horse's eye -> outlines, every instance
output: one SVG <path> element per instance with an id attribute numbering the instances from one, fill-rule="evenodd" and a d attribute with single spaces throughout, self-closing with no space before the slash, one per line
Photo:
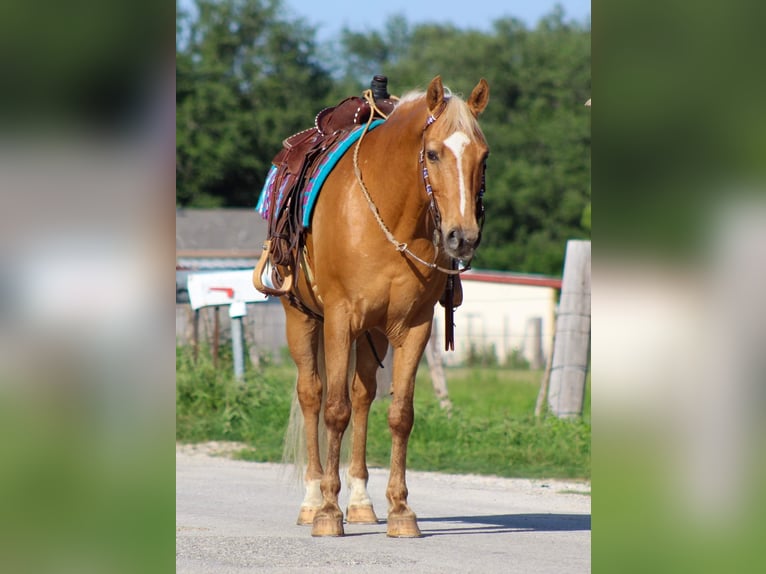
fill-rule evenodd
<path id="1" fill-rule="evenodd" d="M 439 159 L 437 152 L 433 151 L 434 150 L 429 150 L 426 155 L 427 155 L 428 160 L 433 162 L 437 162 Z"/>

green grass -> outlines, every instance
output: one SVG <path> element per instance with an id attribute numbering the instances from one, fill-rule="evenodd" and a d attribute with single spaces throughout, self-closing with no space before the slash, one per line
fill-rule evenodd
<path id="1" fill-rule="evenodd" d="M 212 360 L 203 350 L 195 364 L 190 348 L 177 348 L 176 397 L 176 438 L 182 442 L 197 442 L 215 440 L 242 441 L 254 446 L 252 459 L 264 462 L 281 460 L 283 439 L 289 415 L 292 392 L 295 380 L 295 370 L 293 366 L 283 367 L 271 366 L 264 369 L 255 369 L 249 364 L 243 383 L 234 379 L 230 356 L 220 356 L 218 369 L 214 368 Z"/>
<path id="2" fill-rule="evenodd" d="M 564 421 L 551 417 L 535 419 L 534 409 L 542 373 L 494 368 L 447 369 L 449 395 L 453 405 L 451 416 L 441 409 L 433 393 L 427 369 L 421 368 L 418 375 L 415 400 L 415 423 L 408 447 L 408 467 L 413 469 L 465 473 L 489 474 L 510 477 L 586 478 L 590 476 L 590 441 L 589 404 L 582 420 Z M 387 430 L 387 403 L 372 404 L 368 449 L 370 464 L 386 465 L 390 454 L 390 442 Z"/>
<path id="3" fill-rule="evenodd" d="M 585 411 L 581 420 L 563 421 L 551 416 L 540 419 L 534 418 L 534 408 L 542 372 L 496 368 L 447 369 L 448 388 L 453 407 L 450 415 L 440 408 L 432 390 L 427 368 L 421 368 L 418 374 L 415 397 L 415 423 L 408 448 L 408 467 L 412 469 L 464 473 L 491 474 L 509 477 L 590 478 L 590 391 L 586 393 Z M 189 349 L 179 349 L 177 355 L 177 439 L 183 442 L 211 440 L 237 440 L 253 445 L 254 449 L 242 454 L 248 459 L 262 461 L 280 461 L 283 436 L 287 423 L 295 375 L 293 366 L 257 368 L 249 365 L 244 383 L 237 383 L 231 374 L 230 358 L 221 357 L 221 369 L 215 370 L 204 352 L 195 366 Z M 387 466 L 390 454 L 390 437 L 387 421 L 388 400 L 380 400 L 372 404 L 368 445 L 368 461 L 371 466 Z"/>

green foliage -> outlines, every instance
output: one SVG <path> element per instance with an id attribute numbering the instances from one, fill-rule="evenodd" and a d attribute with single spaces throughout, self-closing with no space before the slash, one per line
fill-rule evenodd
<path id="1" fill-rule="evenodd" d="M 176 403 L 176 429 L 177 439 L 182 441 L 225 440 L 246 442 L 254 446 L 254 457 L 260 461 L 275 461 L 281 459 L 282 443 L 288 420 L 294 379 L 294 370 L 272 367 L 261 370 L 249 365 L 243 382 L 237 381 L 233 376 L 230 357 L 224 355 L 219 358 L 219 367 L 215 368 L 209 353 L 203 348 L 196 363 L 190 347 L 178 347 L 177 352 Z"/>
<path id="2" fill-rule="evenodd" d="M 199 15 L 193 20 L 180 12 L 178 18 L 176 87 L 177 99 L 177 147 L 176 168 L 178 205 L 195 207 L 228 206 L 254 206 L 272 158 L 280 148 L 284 138 L 309 126 L 331 87 L 329 75 L 314 59 L 314 30 L 300 21 L 290 21 L 283 18 L 281 0 L 195 0 Z"/>
<path id="3" fill-rule="evenodd" d="M 395 15 L 388 18 L 384 24 L 382 31 L 356 32 L 344 27 L 341 36 L 342 56 L 338 60 L 337 65 L 342 68 L 347 85 L 356 83 L 356 89 L 366 88 L 372 76 L 378 74 L 388 66 L 401 62 L 406 57 L 410 43 L 411 32 L 405 18 L 401 15 Z"/>
<path id="4" fill-rule="evenodd" d="M 496 351 L 493 344 L 490 345 L 480 346 L 471 341 L 465 361 L 465 365 L 473 367 L 478 366 L 496 366 L 498 362 Z"/>
<path id="5" fill-rule="evenodd" d="M 454 409 L 449 414 L 440 408 L 431 387 L 427 371 L 421 371 L 418 376 L 415 401 L 415 423 L 408 447 L 408 467 L 414 470 L 436 470 L 446 472 L 488 474 L 509 477 L 584 478 L 590 477 L 590 435 L 589 408 L 581 421 L 563 421 L 551 416 L 537 421 L 533 415 L 535 402 L 541 376 L 539 372 L 510 371 L 505 369 L 470 369 L 448 370 L 449 390 Z M 390 435 L 387 430 L 387 402 L 376 401 L 371 411 L 368 445 L 368 458 L 371 464 L 387 466 L 390 453 Z"/>
<path id="6" fill-rule="evenodd" d="M 530 365 L 529 361 L 525 358 L 520 350 L 516 349 L 512 349 L 510 353 L 509 352 L 504 363 L 505 367 L 512 369 L 529 369 Z"/>
<path id="7" fill-rule="evenodd" d="M 539 421 L 532 416 L 507 420 L 467 419 L 458 408 L 453 410 L 452 418 L 446 419 L 443 411 L 433 405 L 428 405 L 417 421 L 417 428 L 413 433 L 410 450 L 412 459 L 419 458 L 418 467 L 455 472 L 486 474 L 514 477 L 557 477 L 576 478 L 589 476 L 588 462 L 590 450 L 590 427 L 584 423 L 565 421 L 552 417 Z"/>
<path id="8" fill-rule="evenodd" d="M 591 205 L 590 200 L 584 209 L 581 222 L 584 229 L 588 230 L 590 233 L 591 227 Z"/>
<path id="9" fill-rule="evenodd" d="M 482 75 L 490 82 L 490 103 L 481 120 L 492 152 L 487 167 L 486 220 L 482 243 L 474 262 L 475 267 L 561 275 L 566 240 L 590 236 L 590 109 L 583 105 L 590 95 L 590 25 L 566 20 L 562 9 L 556 8 L 531 30 L 515 18 L 495 20 L 491 33 L 432 24 L 410 26 L 402 15 L 392 16 L 377 30 L 356 31 L 345 28 L 335 48 L 320 65 L 312 28 L 300 21 L 290 22 L 280 17 L 280 0 L 196 0 L 201 13 L 195 22 L 179 14 L 179 49 L 177 59 L 177 146 L 178 204 L 190 206 L 254 206 L 270 162 L 284 138 L 311 125 L 315 114 L 323 107 L 364 90 L 375 72 L 388 75 L 390 92 L 399 95 L 414 88 L 424 89 L 432 77 L 440 74 L 453 91 L 467 96 Z"/>
<path id="10" fill-rule="evenodd" d="M 586 402 L 585 416 L 580 421 L 561 421 L 553 417 L 537 420 L 532 415 L 542 373 L 494 368 L 452 369 L 448 371 L 450 397 L 454 406 L 451 415 L 441 409 L 434 395 L 426 368 L 419 371 L 415 396 L 416 419 L 408 450 L 408 465 L 410 469 L 489 474 L 511 477 L 590 477 L 590 402 Z M 209 354 L 203 351 L 195 365 L 190 349 L 180 347 L 177 353 L 177 438 L 182 441 L 225 440 L 244 441 L 254 448 L 241 454 L 245 459 L 280 462 L 295 378 L 294 367 L 250 368 L 243 384 L 233 379 L 229 357 L 222 356 L 220 368 L 214 370 Z M 371 465 L 388 466 L 391 440 L 387 417 L 390 400 L 376 400 L 371 408 L 367 458 Z"/>

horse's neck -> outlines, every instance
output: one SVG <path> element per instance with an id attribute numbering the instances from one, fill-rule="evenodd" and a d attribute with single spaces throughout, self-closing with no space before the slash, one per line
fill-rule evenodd
<path id="1" fill-rule="evenodd" d="M 422 129 L 411 127 L 422 125 L 425 121 L 425 114 L 415 111 L 413 116 L 395 114 L 383 125 L 370 135 L 376 136 L 369 147 L 361 146 L 369 155 L 364 156 L 369 159 L 363 170 L 373 200 L 391 231 L 398 231 L 402 236 L 397 236 L 398 241 L 408 241 L 414 237 L 431 237 L 433 229 L 428 210 L 429 204 L 419 160 L 422 142 Z M 377 166 L 373 175 L 370 165 Z M 366 173 L 370 174 L 369 181 Z"/>
<path id="2" fill-rule="evenodd" d="M 397 158 L 391 157 L 391 151 L 387 155 L 379 156 L 387 159 L 382 162 L 384 168 L 380 177 L 376 178 L 370 193 L 384 220 L 400 242 L 406 242 L 418 236 L 425 236 L 431 233 L 430 229 L 424 229 L 430 225 L 428 218 L 428 204 L 424 184 L 419 172 L 417 151 L 397 153 Z"/>

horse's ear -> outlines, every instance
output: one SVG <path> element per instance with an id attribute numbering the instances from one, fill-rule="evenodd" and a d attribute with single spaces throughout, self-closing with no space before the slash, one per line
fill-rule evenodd
<path id="1" fill-rule="evenodd" d="M 472 92 L 467 103 L 474 117 L 478 117 L 486 107 L 489 100 L 489 86 L 487 82 L 483 77 L 475 87 Z"/>
<path id="2" fill-rule="evenodd" d="M 427 90 L 426 99 L 427 105 L 430 113 L 433 114 L 439 109 L 444 99 L 444 89 L 440 76 L 436 76 L 431 82 Z"/>

